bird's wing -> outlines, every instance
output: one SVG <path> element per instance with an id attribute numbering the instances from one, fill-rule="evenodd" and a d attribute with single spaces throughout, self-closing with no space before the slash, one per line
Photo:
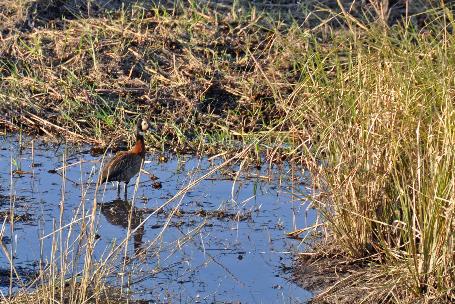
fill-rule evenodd
<path id="1" fill-rule="evenodd" d="M 103 183 L 109 180 L 113 181 L 114 180 L 115 181 L 117 176 L 119 175 L 128 163 L 128 151 L 119 151 L 121 152 L 117 152 L 115 156 L 106 163 L 103 168 L 102 171 L 100 179 L 101 183 Z"/>

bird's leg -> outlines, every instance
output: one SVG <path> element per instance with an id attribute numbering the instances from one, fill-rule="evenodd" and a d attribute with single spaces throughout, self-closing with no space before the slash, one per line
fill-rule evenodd
<path id="1" fill-rule="evenodd" d="M 117 182 L 117 198 L 120 198 L 120 182 Z"/>
<path id="2" fill-rule="evenodd" d="M 125 201 L 127 201 L 127 192 L 128 182 L 125 182 L 124 191 Z"/>

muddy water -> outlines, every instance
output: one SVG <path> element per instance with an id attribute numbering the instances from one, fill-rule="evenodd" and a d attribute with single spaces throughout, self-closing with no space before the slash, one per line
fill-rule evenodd
<path id="1" fill-rule="evenodd" d="M 151 215 L 154 210 L 191 181 L 207 172 L 218 162 L 190 156 L 171 156 L 164 163 L 157 154 L 149 154 L 144 169 L 159 178 L 155 180 L 146 173 L 141 174 L 136 193 L 132 184 L 128 189 L 128 202 L 118 199 L 115 185 L 109 184 L 98 193 L 97 236 L 95 255 L 97 259 L 105 259 L 110 249 L 126 237 L 128 227 L 134 228 L 147 218 L 146 222 L 132 236 L 123 260 L 128 263 L 120 263 L 108 280 L 111 285 L 122 286 L 135 298 L 153 302 L 169 301 L 173 303 L 223 303 L 227 302 L 256 303 L 305 303 L 312 294 L 290 282 L 293 254 L 304 249 L 299 241 L 286 238 L 285 232 L 311 225 L 315 219 L 314 211 L 297 198 L 308 191 L 307 177 L 292 166 L 245 170 L 234 180 L 237 164 L 216 173 L 164 208 L 163 212 Z M 28 283 L 26 277 L 32 277 L 52 259 L 52 238 L 63 236 L 67 243 L 74 244 L 78 230 L 75 220 L 81 222 L 82 215 L 89 215 L 95 193 L 93 182 L 100 164 L 99 157 L 91 157 L 88 147 L 73 147 L 66 145 L 44 144 L 35 139 L 33 146 L 30 138 L 22 140 L 22 147 L 17 143 L 18 137 L 0 137 L 0 213 L 3 220 L 13 204 L 16 218 L 13 228 L 6 222 L 3 229 L 3 242 L 14 257 L 14 263 L 23 281 L 13 281 L 13 291 Z M 3 250 L 0 255 L 0 290 L 6 295 L 9 291 L 9 262 Z M 66 228 L 59 233 L 51 233 L 58 227 L 72 223 L 72 231 Z M 66 164 L 66 170 L 59 169 Z"/>

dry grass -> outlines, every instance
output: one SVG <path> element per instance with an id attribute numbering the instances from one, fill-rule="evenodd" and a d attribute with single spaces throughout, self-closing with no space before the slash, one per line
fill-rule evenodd
<path id="1" fill-rule="evenodd" d="M 315 201 L 325 216 L 327 231 L 343 254 L 355 259 L 365 259 L 371 263 L 386 266 L 381 268 L 388 278 L 382 281 L 380 276 L 368 287 L 363 299 L 367 301 L 379 294 L 386 294 L 385 302 L 416 302 L 449 303 L 455 299 L 455 238 L 454 146 L 453 69 L 453 36 L 450 32 L 452 16 L 449 10 L 439 10 L 431 17 L 434 23 L 422 30 L 400 27 L 383 32 L 384 29 L 371 27 L 362 33 L 352 32 L 343 40 L 337 40 L 337 51 L 325 52 L 326 68 L 331 66 L 332 75 L 322 72 L 325 84 L 303 105 L 321 119 L 312 132 L 320 137 L 311 154 L 315 161 L 323 159 L 323 166 L 315 170 L 314 180 L 323 191 Z M 349 282 L 361 287 L 370 277 L 366 275 Z"/>
<path id="2" fill-rule="evenodd" d="M 107 145 L 106 137 L 114 139 L 126 134 L 132 118 L 144 113 L 159 125 L 158 137 L 149 139 L 158 148 L 173 148 L 181 152 L 190 151 L 217 153 L 217 145 L 233 149 L 240 148 L 234 141 L 248 141 L 248 135 L 255 137 L 258 131 L 266 131 L 281 123 L 284 112 L 283 106 L 275 103 L 274 98 L 292 91 L 293 82 L 299 74 L 285 56 L 281 60 L 282 46 L 275 41 L 281 40 L 280 23 L 252 9 L 239 15 L 236 9 L 222 13 L 197 7 L 175 7 L 171 9 L 159 8 L 146 10 L 137 7 L 94 18 L 84 18 L 65 21 L 59 20 L 43 29 L 14 33 L 4 38 L 0 47 L 2 84 L 1 106 L 8 116 L 2 122 L 51 135 L 62 132 L 77 141 L 84 140 Z"/>
<path id="3" fill-rule="evenodd" d="M 330 43 L 331 36 L 344 21 L 337 13 L 337 3 L 333 1 L 310 1 L 300 5 L 286 0 L 273 5 L 259 3 L 250 7 L 244 2 L 219 1 L 214 4 L 191 2 L 168 1 L 164 6 L 133 6 L 121 8 L 113 4 L 103 10 L 94 5 L 87 7 L 86 1 L 37 1 L 24 1 L 6 1 L 2 16 L 5 20 L 0 48 L 0 75 L 1 79 L 0 110 L 7 115 L 0 118 L 0 123 L 10 128 L 19 128 L 51 137 L 57 137 L 62 134 L 76 142 L 84 141 L 105 146 L 111 141 L 127 136 L 133 118 L 144 113 L 159 125 L 157 136 L 148 139 L 156 148 L 187 152 L 215 154 L 225 150 L 238 151 L 242 143 L 248 143 L 260 133 L 279 127 L 279 132 L 270 132 L 270 138 L 264 142 L 266 154 L 273 157 L 281 143 L 294 143 L 296 139 L 310 136 L 303 130 L 296 130 L 287 120 L 289 106 L 295 102 L 298 84 L 306 77 L 305 61 L 314 44 Z M 361 9 L 343 1 L 347 14 L 360 15 Z M 263 8 L 274 13 L 265 15 Z"/>

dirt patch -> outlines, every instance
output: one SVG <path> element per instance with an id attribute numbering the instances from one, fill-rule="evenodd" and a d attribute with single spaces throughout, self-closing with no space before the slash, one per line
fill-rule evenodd
<path id="1" fill-rule="evenodd" d="M 178 210 L 161 210 L 157 213 L 167 217 L 172 213 L 177 218 L 187 216 L 191 217 L 192 216 L 196 216 L 208 219 L 228 220 L 241 221 L 246 221 L 252 219 L 252 212 L 248 211 L 249 212 L 240 212 L 234 213 L 222 210 L 206 210 L 202 209 L 194 211 L 190 210 L 176 209 Z M 156 211 L 152 208 L 142 208 L 140 212 L 143 214 L 150 214 Z"/>
<path id="2" fill-rule="evenodd" d="M 30 269 L 15 266 L 15 274 L 13 274 L 13 285 L 18 284 L 18 281 L 23 282 L 21 283 L 29 282 L 35 278 L 37 277 L 37 272 Z M 10 281 L 11 275 L 11 270 L 8 266 L 7 268 L 0 268 L 0 286 L 7 286 L 12 282 Z"/>
<path id="3" fill-rule="evenodd" d="M 239 97 L 233 94 L 228 92 L 222 88 L 219 84 L 215 84 L 210 87 L 204 95 L 202 102 L 198 104 L 198 110 L 204 113 L 213 113 L 219 115 L 226 114 L 228 110 L 232 110 L 236 108 Z"/>
<path id="4" fill-rule="evenodd" d="M 31 215 L 27 213 L 22 213 L 24 214 L 14 214 L 14 222 L 32 222 L 32 217 Z M 11 215 L 9 211 L 1 211 L 0 214 L 0 221 L 5 221 L 10 222 L 11 218 Z"/>
<path id="5" fill-rule="evenodd" d="M 292 271 L 292 281 L 303 288 L 313 292 L 315 296 L 310 303 L 315 304 L 320 304 L 383 303 L 415 303 L 453 303 L 451 297 L 440 297 L 435 301 L 424 302 L 422 295 L 412 290 L 408 285 L 412 277 L 401 263 L 397 268 L 391 267 L 391 264 L 383 265 L 377 262 L 374 256 L 368 258 L 355 260 L 342 254 L 331 245 L 322 246 L 318 245 L 314 252 L 301 254 L 296 257 Z"/>
<path id="6" fill-rule="evenodd" d="M 354 263 L 348 259 L 341 256 L 330 256 L 308 255 L 303 254 L 298 257 L 295 262 L 295 266 L 292 273 L 293 281 L 304 288 L 315 293 L 316 296 L 311 303 L 358 303 L 362 301 L 365 294 L 353 286 L 347 286 L 341 283 L 365 271 L 365 265 L 358 263 Z"/>

